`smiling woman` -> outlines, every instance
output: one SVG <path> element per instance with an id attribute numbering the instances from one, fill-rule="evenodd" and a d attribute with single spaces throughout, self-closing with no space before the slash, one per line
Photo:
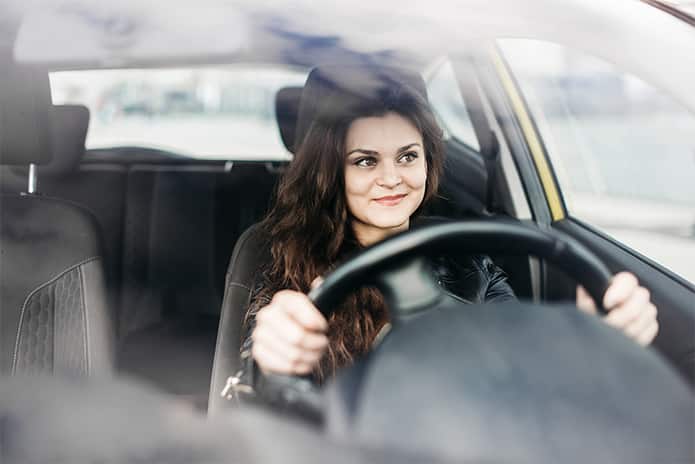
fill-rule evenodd
<path id="1" fill-rule="evenodd" d="M 307 291 L 316 278 L 328 272 L 350 253 L 408 227 L 410 220 L 436 193 L 443 164 L 442 134 L 427 101 L 424 83 L 418 74 L 401 69 L 376 66 L 327 67 L 313 70 L 303 94 L 298 125 L 297 155 L 278 187 L 275 206 L 260 226 L 267 238 L 272 257 L 257 285 L 247 316 L 246 354 L 251 347 L 250 329 L 255 322 L 255 315 L 281 288 Z M 382 298 L 372 290 L 364 289 L 353 295 L 327 324 L 328 334 L 323 335 L 327 323 L 310 315 L 307 322 L 317 332 L 310 337 L 311 351 L 299 367 L 305 373 L 314 370 L 318 378 L 332 375 L 336 368 L 350 363 L 354 357 L 369 350 L 375 336 L 387 321 Z M 253 348 L 264 366 L 277 366 L 277 352 L 282 357 L 288 352 L 277 346 L 287 332 L 280 329 L 280 338 L 267 329 L 273 322 L 255 334 Z M 348 87 L 337 91 L 331 89 L 339 75 L 338 83 Z M 326 342 L 328 346 L 327 356 L 322 356 Z M 309 98 L 321 94 L 321 99 Z M 260 318 L 267 318 L 267 311 Z"/>
<path id="2" fill-rule="evenodd" d="M 396 113 L 390 112 L 383 116 L 359 118 L 350 125 L 346 138 L 345 196 L 348 209 L 352 212 L 352 228 L 359 242 L 365 246 L 381 240 L 391 234 L 408 229 L 410 218 L 420 206 L 426 193 L 427 165 L 420 132 L 409 120 Z M 412 140 L 412 143 L 399 147 L 403 140 Z"/>

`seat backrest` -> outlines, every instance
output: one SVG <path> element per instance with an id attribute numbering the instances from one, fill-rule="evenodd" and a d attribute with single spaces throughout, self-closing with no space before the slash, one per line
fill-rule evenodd
<path id="1" fill-rule="evenodd" d="M 259 225 L 255 224 L 247 229 L 237 240 L 228 268 L 225 281 L 225 290 L 221 312 L 214 358 L 208 407 L 208 413 L 213 414 L 223 408 L 226 400 L 222 398 L 221 393 L 229 376 L 237 372 L 240 367 L 240 351 L 242 339 L 242 328 L 244 316 L 249 304 L 252 290 L 256 280 L 258 271 L 262 265 L 270 259 L 269 250 L 264 246 L 264 242 Z"/>
<path id="2" fill-rule="evenodd" d="M 95 221 L 87 212 L 75 205 L 58 199 L 28 195 L 4 195 L 0 196 L 0 251 L 2 258 L 0 277 L 1 324 L 2 332 L 0 373 L 39 372 L 43 373 L 66 372 L 85 374 L 111 370 L 113 366 L 113 344 L 111 315 L 106 303 L 105 282 Z"/>
<path id="3" fill-rule="evenodd" d="M 113 368 L 113 343 L 111 315 L 107 304 L 101 254 L 101 242 L 95 219 L 85 210 L 70 202 L 35 194 L 22 194 L 18 192 L 0 195 L 0 373 L 39 372 L 53 373 L 63 371 L 81 374 L 109 371 Z M 49 126 L 47 120 L 50 109 L 50 94 L 47 74 L 31 68 L 21 68 L 9 63 L 2 63 L 0 74 L 0 164 L 11 165 L 47 164 L 51 158 Z"/>

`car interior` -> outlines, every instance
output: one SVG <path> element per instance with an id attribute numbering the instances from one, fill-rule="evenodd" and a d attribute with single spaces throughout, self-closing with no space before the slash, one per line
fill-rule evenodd
<path id="1" fill-rule="evenodd" d="M 6 206 L 10 197 L 56 199 L 82 211 L 90 224 L 96 255 L 106 283 L 99 311 L 104 313 L 102 327 L 109 324 L 113 339 L 103 350 L 91 343 L 82 349 L 106 351 L 120 374 L 143 380 L 202 409 L 221 399 L 219 392 L 227 376 L 233 374 L 239 341 L 239 323 L 217 335 L 224 295 L 241 303 L 248 297 L 246 280 L 255 270 L 247 264 L 259 261 L 256 253 L 242 252 L 242 280 L 231 274 L 235 260 L 231 253 L 244 232 L 264 216 L 285 162 L 197 160 L 158 150 L 130 147 L 84 150 L 90 117 L 88 109 L 80 105 L 51 105 L 46 69 L 28 69 L 2 80 L 5 98 L 2 109 L 11 123 L 13 115 L 18 128 L 26 127 L 26 116 L 32 116 L 50 132 L 41 140 L 32 132 L 5 129 L 1 186 Z M 506 174 L 498 158 L 500 146 L 477 93 L 474 78 L 465 72 L 460 81 L 480 147 L 477 151 L 453 138 L 446 139 L 447 166 L 439 200 L 425 214 L 453 218 L 487 217 L 492 214 L 517 217 Z M 545 275 L 543 293 L 548 301 L 571 301 L 575 283 L 554 269 L 542 274 L 527 256 L 492 256 L 507 273 L 511 284 L 520 299 L 541 298 L 535 281 Z M 292 153 L 302 87 L 286 87 L 277 92 L 275 103 L 277 129 L 288 151 Z M 25 335 L 6 338 L 7 369 L 22 367 L 15 345 L 25 346 Z M 8 316 L 10 332 L 20 325 L 29 334 L 33 317 L 41 318 L 41 313 Z M 48 164 L 37 164 L 35 193 L 28 195 L 29 164 L 45 162 L 47 151 L 53 156 Z M 227 368 L 212 373 L 216 343 L 219 355 L 228 361 Z M 58 337 L 58 327 L 47 327 L 47 335 Z M 3 229 L 16 221 L 12 218 L 3 216 Z M 32 290 L 40 286 L 34 280 L 22 286 Z M 8 98 L 18 92 L 28 98 Z M 46 143 L 46 149 L 37 145 L 39 139 Z M 85 359 L 96 359 L 97 355 L 87 354 Z M 677 342 L 672 355 L 682 348 Z M 22 289 L 15 298 L 30 291 Z M 14 147 L 31 147 L 21 152 Z M 44 158 L 32 158 L 34 152 Z M 111 335 L 98 339 L 110 340 Z"/>
<path id="2" fill-rule="evenodd" d="M 0 216 L 0 375 L 9 377 L 25 374 L 66 374 L 71 378 L 129 378 L 211 417 L 236 405 L 221 393 L 239 367 L 241 322 L 258 264 L 264 262 L 266 250 L 259 246 L 257 225 L 272 204 L 275 188 L 296 148 L 308 86 L 285 85 L 275 92 L 273 137 L 280 137 L 288 160 L 248 159 L 232 145 L 228 159 L 195 158 L 170 150 L 125 144 L 104 148 L 88 148 L 89 129 L 96 117 L 86 105 L 56 102 L 48 79 L 52 72 L 98 68 L 155 69 L 179 66 L 262 62 L 264 66 L 308 70 L 326 65 L 403 64 L 421 74 L 429 85 L 442 63 L 451 61 L 475 145 L 451 135 L 445 126 L 446 169 L 437 200 L 423 213 L 428 217 L 472 220 L 504 220 L 542 232 L 563 234 L 592 252 L 611 273 L 630 269 L 648 289 L 659 310 L 660 333 L 644 357 L 624 338 L 606 336 L 586 347 L 584 342 L 601 331 L 576 314 L 562 320 L 563 311 L 543 313 L 566 339 L 553 339 L 534 316 L 537 303 L 552 304 L 552 311 L 574 301 L 577 280 L 546 259 L 508 251 L 516 245 L 510 240 L 501 253 L 491 253 L 492 260 L 504 270 L 520 302 L 518 314 L 494 306 L 489 313 L 459 314 L 444 308 L 441 319 L 427 315 L 417 324 L 397 326 L 393 342 L 374 356 L 380 368 L 371 371 L 359 365 L 327 390 L 325 431 L 334 438 L 357 437 L 360 443 L 429 450 L 433 443 L 459 445 L 457 435 L 448 429 L 450 399 L 463 394 L 474 406 L 462 420 L 471 436 L 468 452 L 486 457 L 492 443 L 480 424 L 488 424 L 505 443 L 544 443 L 553 422 L 583 429 L 599 451 L 617 439 L 637 447 L 610 451 L 631 459 L 640 454 L 640 438 L 663 422 L 655 454 L 672 444 L 676 456 L 692 430 L 687 414 L 695 382 L 695 288 L 691 282 L 569 213 L 561 194 L 551 195 L 544 185 L 557 180 L 552 166 L 542 173 L 537 158 L 550 159 L 539 133 L 513 77 L 488 41 L 473 41 L 449 57 L 436 48 L 413 51 L 355 51 L 336 36 L 286 29 L 280 21 L 255 28 L 268 40 L 235 56 L 217 55 L 146 60 L 17 62 L 12 46 L 17 28 L 0 29 Z M 616 436 L 590 427 L 595 417 L 576 413 L 584 408 L 596 412 L 595 395 L 606 393 L 604 425 L 611 423 Z M 523 378 L 527 382 L 496 390 L 466 373 L 488 369 L 503 380 Z M 495 358 L 497 346 L 476 345 L 485 330 L 520 361 L 518 365 Z M 446 340 L 470 340 L 469 352 L 487 346 L 479 359 L 469 358 Z M 553 372 L 574 372 L 547 384 L 524 376 L 524 366 L 553 380 Z M 620 393 L 632 401 L 651 395 L 660 400 L 633 412 Z M 576 446 L 570 437 L 567 442 L 547 443 L 546 456 Z M 508 417 L 488 407 L 501 404 L 523 428 L 506 427 Z M 608 352 L 619 354 L 630 362 L 616 369 Z M 444 341 L 418 336 L 423 329 L 441 335 Z M 402 369 L 402 358 L 418 366 L 416 372 Z M 645 423 L 654 418 L 644 429 L 625 427 L 625 423 Z M 409 422 L 413 414 L 424 420 L 420 429 Z M 656 82 L 683 84 L 675 75 Z M 500 450 L 502 457 L 516 456 L 513 447 Z M 380 411 L 383 405 L 393 412 L 387 421 Z M 647 66 L 652 78 L 663 66 Z M 640 378 L 642 371 L 655 373 L 654 378 Z M 447 374 L 457 382 L 440 382 Z M 638 370 L 644 361 L 652 370 Z M 541 351 L 549 360 L 534 357 Z"/>
<path id="3" fill-rule="evenodd" d="M 20 79 L 3 81 L 8 95 L 20 87 L 34 95 L 37 88 L 44 89 L 41 110 L 34 111 L 37 117 L 49 117 L 45 124 L 50 128 L 50 149 L 35 149 L 44 156 L 50 150 L 53 159 L 37 168 L 37 187 L 33 196 L 42 199 L 56 198 L 78 207 L 93 217 L 95 239 L 103 251 L 100 255 L 106 284 L 105 297 L 115 336 L 115 357 L 119 372 L 149 382 L 202 408 L 206 407 L 221 305 L 225 291 L 236 284 L 225 280 L 233 248 L 246 229 L 261 219 L 271 200 L 273 189 L 282 170 L 282 162 L 224 161 L 199 161 L 160 151 L 128 147 L 84 151 L 90 115 L 87 108 L 77 105 L 51 105 L 46 71 L 37 73 L 30 85 Z M 478 175 L 486 176 L 482 157 L 451 138 L 446 150 L 461 154 L 449 157 L 449 163 L 457 163 L 456 175 L 445 178 L 440 200 L 428 214 L 452 217 L 482 216 L 485 211 L 485 189 Z M 289 87 L 280 90 L 276 97 L 277 128 L 288 150 L 292 152 L 301 88 Z M 1 182 L 3 198 L 20 195 L 27 199 L 28 166 L 34 159 L 9 160 L 4 157 Z M 501 258 L 519 296 L 531 297 L 527 259 Z M 11 108 L 4 104 L 5 112 L 26 118 L 28 100 L 16 99 Z M 25 143 L 21 138 L 33 138 L 33 134 L 19 131 L 4 139 L 5 143 Z M 3 227 L 15 222 L 9 218 L 3 221 Z"/>

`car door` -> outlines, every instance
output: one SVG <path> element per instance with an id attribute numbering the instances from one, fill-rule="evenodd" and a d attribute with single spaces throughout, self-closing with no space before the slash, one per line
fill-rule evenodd
<path id="1" fill-rule="evenodd" d="M 524 39 L 499 39 L 490 52 L 486 86 L 506 138 L 512 149 L 536 223 L 567 233 L 590 248 L 615 272 L 626 270 L 633 272 L 648 290 L 659 311 L 660 332 L 652 345 L 691 382 L 695 382 L 695 198 L 695 116 L 668 93 L 615 64 L 593 55 L 553 42 Z M 571 298 L 574 292 L 574 283 L 545 264 L 541 271 L 541 293 L 546 299 Z"/>

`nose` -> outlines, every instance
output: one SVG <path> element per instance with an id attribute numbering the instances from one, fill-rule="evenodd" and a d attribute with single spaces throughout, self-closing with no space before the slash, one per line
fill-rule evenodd
<path id="1" fill-rule="evenodd" d="M 381 171 L 377 180 L 377 185 L 387 188 L 393 188 L 401 184 L 402 178 L 399 171 L 397 166 L 392 163 L 385 162 L 381 164 Z"/>

